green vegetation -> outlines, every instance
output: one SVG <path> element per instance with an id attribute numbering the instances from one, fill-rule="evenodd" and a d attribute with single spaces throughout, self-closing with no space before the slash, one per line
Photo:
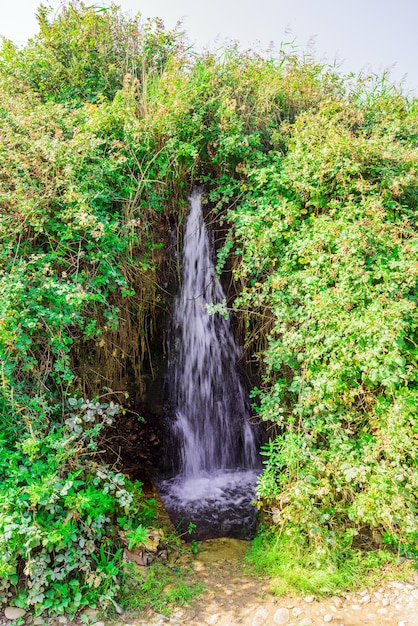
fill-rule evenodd
<path id="1" fill-rule="evenodd" d="M 131 612 L 141 612 L 151 605 L 153 610 L 164 615 L 169 615 L 175 607 L 183 606 L 196 596 L 204 591 L 202 584 L 197 579 L 190 567 L 186 566 L 170 568 L 157 561 L 149 571 L 128 571 L 121 593 L 121 601 Z"/>
<path id="2" fill-rule="evenodd" d="M 252 573 L 270 576 L 270 590 L 276 595 L 293 594 L 313 594 L 317 596 L 338 595 L 349 590 L 356 590 L 381 585 L 382 580 L 392 580 L 396 578 L 407 578 L 414 574 L 411 566 L 400 566 L 397 555 L 381 549 L 370 551 L 354 550 L 348 546 L 336 549 L 325 549 L 320 546 L 315 547 L 308 541 L 304 541 L 299 533 L 277 535 L 275 528 L 259 532 L 246 556 L 246 563 Z"/>
<path id="3" fill-rule="evenodd" d="M 418 105 L 383 79 L 340 77 L 334 70 L 286 49 L 266 57 L 231 46 L 219 55 L 188 52 L 180 32 L 166 31 L 158 20 L 144 23 L 126 18 L 116 9 L 102 10 L 73 1 L 53 20 L 44 7 L 39 10 L 39 34 L 22 49 L 5 40 L 0 51 L 0 368 L 0 592 L 6 600 L 41 611 L 74 613 L 83 606 L 111 606 L 119 601 L 119 584 L 123 575 L 121 525 L 131 546 L 141 542 L 151 521 L 138 486 L 101 461 L 96 449 L 107 423 L 132 408 L 127 380 L 142 393 L 150 364 L 156 309 L 170 305 L 159 281 L 172 225 L 181 223 L 192 183 L 205 183 L 211 216 L 227 229 L 224 245 L 218 250 L 219 272 L 227 265 L 235 279 L 230 298 L 244 339 L 247 361 L 256 361 L 254 403 L 271 439 L 264 447 L 265 469 L 259 484 L 259 504 L 266 512 L 274 535 L 286 542 L 303 535 L 305 552 L 297 551 L 302 565 L 314 554 L 326 554 L 332 564 L 337 551 L 349 552 L 359 567 L 380 563 L 380 556 L 354 557 L 363 545 L 393 548 L 406 556 L 416 556 L 418 536 L 417 509 L 417 289 Z M 161 576 L 158 569 L 140 589 L 145 596 Z"/>

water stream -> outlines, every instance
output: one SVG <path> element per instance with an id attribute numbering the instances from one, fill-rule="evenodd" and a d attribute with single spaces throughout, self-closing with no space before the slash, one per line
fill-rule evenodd
<path id="1" fill-rule="evenodd" d="M 242 353 L 235 342 L 229 319 L 220 312 L 210 314 L 210 308 L 225 301 L 225 294 L 215 272 L 213 260 L 213 249 L 203 217 L 200 192 L 195 191 L 190 198 L 190 209 L 185 228 L 183 245 L 181 290 L 175 301 L 173 316 L 173 345 L 168 371 L 169 403 L 171 407 L 171 443 L 169 452 L 175 468 L 175 475 L 159 481 L 158 486 L 161 497 L 174 524 L 184 531 L 190 522 L 197 525 L 192 537 L 202 539 L 226 536 L 249 539 L 254 534 L 255 510 L 252 504 L 255 494 L 255 485 L 260 465 L 258 452 L 257 429 L 249 420 L 250 413 L 248 396 L 236 368 Z"/>

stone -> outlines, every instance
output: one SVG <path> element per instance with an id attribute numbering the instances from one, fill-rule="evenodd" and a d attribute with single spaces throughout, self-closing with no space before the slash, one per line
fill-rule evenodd
<path id="1" fill-rule="evenodd" d="M 407 626 L 407 623 L 404 621 L 398 621 L 397 626 Z"/>
<path id="2" fill-rule="evenodd" d="M 336 608 L 341 608 L 343 605 L 343 601 L 338 597 L 334 597 L 333 596 L 332 601 Z"/>
<path id="3" fill-rule="evenodd" d="M 99 621 L 95 622 L 94 626 L 105 626 L 105 623 L 102 621 Z"/>
<path id="4" fill-rule="evenodd" d="M 412 589 L 411 591 L 411 595 L 416 599 L 418 599 L 418 590 L 416 589 Z"/>
<path id="5" fill-rule="evenodd" d="M 388 612 L 386 608 L 379 608 L 377 611 L 378 614 L 381 615 L 386 615 Z"/>
<path id="6" fill-rule="evenodd" d="M 366 604 L 371 602 L 371 598 L 370 595 L 365 595 L 361 598 L 360 603 L 361 604 Z"/>
<path id="7" fill-rule="evenodd" d="M 292 616 L 295 617 L 299 617 L 303 612 L 303 610 L 297 607 L 295 607 L 292 611 Z"/>
<path id="8" fill-rule="evenodd" d="M 333 620 L 333 616 L 330 614 L 326 614 L 323 619 L 324 622 L 328 622 L 327 623 L 332 621 Z"/>
<path id="9" fill-rule="evenodd" d="M 172 618 L 177 620 L 182 619 L 184 615 L 184 611 L 175 611 L 177 612 L 172 615 Z"/>
<path id="10" fill-rule="evenodd" d="M 63 625 L 67 624 L 68 621 L 66 617 L 62 615 L 58 617 L 58 622 L 61 624 L 65 624 Z"/>
<path id="11" fill-rule="evenodd" d="M 210 626 L 211 626 L 215 625 L 218 620 L 219 620 L 220 614 L 217 613 L 212 615 L 207 619 L 207 624 Z"/>
<path id="12" fill-rule="evenodd" d="M 383 606 L 389 606 L 390 604 L 390 600 L 386 597 L 382 599 L 382 602 Z"/>
<path id="13" fill-rule="evenodd" d="M 390 588 L 391 587 L 395 589 L 401 590 L 405 589 L 405 584 L 401 582 L 395 581 L 390 584 Z"/>
<path id="14" fill-rule="evenodd" d="M 274 623 L 280 626 L 288 623 L 290 619 L 290 614 L 288 609 L 286 608 L 279 608 L 275 613 L 273 619 Z"/>
<path id="15" fill-rule="evenodd" d="M 43 624 L 44 620 L 41 616 L 36 616 L 38 617 L 35 617 L 33 622 L 34 626 L 41 626 Z"/>
<path id="16" fill-rule="evenodd" d="M 268 616 L 268 614 L 264 607 L 260 606 L 257 610 L 255 614 L 252 622 L 252 626 L 262 626 L 265 622 Z"/>
<path id="17" fill-rule="evenodd" d="M 193 568 L 196 572 L 200 572 L 205 570 L 205 564 L 200 561 L 195 561 L 192 566 Z"/>
<path id="18" fill-rule="evenodd" d="M 351 604 L 351 609 L 356 611 L 361 610 L 361 606 L 357 604 L 353 604 L 352 606 Z"/>
<path id="19" fill-rule="evenodd" d="M 306 596 L 304 597 L 304 601 L 308 603 L 312 603 L 314 600 L 314 596 L 309 595 L 311 596 Z"/>
<path id="20" fill-rule="evenodd" d="M 299 626 L 311 626 L 312 624 L 312 620 L 309 618 L 304 618 L 299 622 Z"/>
<path id="21" fill-rule="evenodd" d="M 6 618 L 10 620 L 15 620 L 21 618 L 25 616 L 26 612 L 24 609 L 17 607 L 7 607 L 4 612 Z"/>
<path id="22" fill-rule="evenodd" d="M 98 610 L 94 609 L 90 607 L 88 607 L 83 610 L 83 615 L 84 615 L 91 621 L 95 619 L 98 615 Z"/>

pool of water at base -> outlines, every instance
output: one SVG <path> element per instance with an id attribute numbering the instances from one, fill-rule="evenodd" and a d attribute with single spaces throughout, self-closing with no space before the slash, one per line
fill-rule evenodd
<path id="1" fill-rule="evenodd" d="M 250 540 L 254 537 L 256 528 L 256 508 L 253 503 L 255 496 L 255 488 L 259 470 L 220 470 L 212 473 L 201 473 L 197 476 L 185 477 L 181 475 L 157 481 L 156 485 L 161 498 L 170 518 L 180 535 L 187 541 L 212 539 L 222 537 Z M 190 523 L 194 525 L 193 531 L 188 533 Z"/>

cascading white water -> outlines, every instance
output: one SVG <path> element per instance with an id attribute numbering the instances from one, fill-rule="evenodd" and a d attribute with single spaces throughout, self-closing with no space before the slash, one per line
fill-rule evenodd
<path id="1" fill-rule="evenodd" d="M 252 505 L 259 462 L 256 428 L 249 421 L 249 405 L 247 396 L 236 367 L 241 354 L 235 342 L 229 320 L 220 313 L 209 314 L 208 308 L 225 301 L 225 295 L 215 272 L 212 249 L 202 213 L 200 192 L 195 191 L 190 198 L 190 209 L 184 234 L 181 291 L 175 302 L 173 326 L 174 343 L 169 366 L 169 402 L 173 408 L 172 425 L 173 445 L 176 449 L 177 473 L 174 478 L 160 481 L 159 488 L 161 496 L 174 522 L 193 522 L 197 527 L 195 534 L 198 538 L 221 536 L 248 536 L 252 533 L 255 517 Z"/>

